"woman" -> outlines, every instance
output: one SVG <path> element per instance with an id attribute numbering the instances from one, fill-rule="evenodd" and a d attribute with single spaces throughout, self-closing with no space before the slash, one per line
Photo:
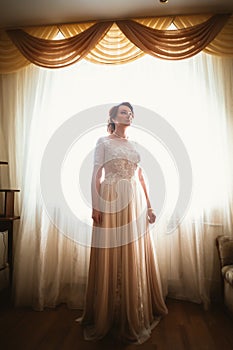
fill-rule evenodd
<path id="1" fill-rule="evenodd" d="M 158 267 L 149 232 L 149 223 L 155 223 L 156 216 L 151 206 L 141 168 L 139 167 L 140 157 L 136 143 L 128 139 L 126 132 L 130 126 L 134 117 L 133 107 L 127 101 L 111 108 L 109 112 L 108 135 L 99 138 L 96 145 L 94 159 L 94 167 L 92 179 L 93 231 L 88 281 L 83 315 L 79 320 L 84 328 L 84 336 L 86 340 L 98 340 L 110 333 L 125 342 L 142 343 L 150 337 L 151 331 L 163 316 L 168 313 L 163 298 Z M 105 174 L 103 182 L 103 177 L 103 169 Z"/>

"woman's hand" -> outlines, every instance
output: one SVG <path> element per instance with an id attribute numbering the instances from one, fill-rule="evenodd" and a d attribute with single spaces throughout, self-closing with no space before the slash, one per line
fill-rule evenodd
<path id="1" fill-rule="evenodd" d="M 93 208 L 92 213 L 92 219 L 93 219 L 95 224 L 101 224 L 102 220 L 102 212 L 98 210 Z"/>
<path id="2" fill-rule="evenodd" d="M 148 217 L 149 223 L 154 223 L 156 219 L 156 216 L 152 208 L 148 208 Z"/>

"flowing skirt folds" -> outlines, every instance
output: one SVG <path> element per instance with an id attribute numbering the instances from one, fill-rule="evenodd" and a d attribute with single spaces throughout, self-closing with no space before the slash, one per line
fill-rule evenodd
<path id="1" fill-rule="evenodd" d="M 162 316 L 167 315 L 167 309 L 163 297 L 157 260 L 149 231 L 149 225 L 146 210 L 146 203 L 140 182 L 134 178 L 129 181 L 120 181 L 120 185 L 115 182 L 104 181 L 101 185 L 101 195 L 104 200 L 102 204 L 103 219 L 101 225 L 93 225 L 93 242 L 91 250 L 89 272 L 84 311 L 80 321 L 84 328 L 84 336 L 86 340 L 94 340 L 101 339 L 110 332 L 122 341 L 141 344 L 150 337 L 151 331 L 158 323 Z M 109 203 L 112 204 L 109 209 Z"/>

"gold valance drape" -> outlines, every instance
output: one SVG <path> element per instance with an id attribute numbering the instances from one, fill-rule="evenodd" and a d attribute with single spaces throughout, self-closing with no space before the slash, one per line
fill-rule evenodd
<path id="1" fill-rule="evenodd" d="M 95 46 L 110 28 L 112 24 L 111 22 L 101 22 L 95 24 L 84 31 L 76 35 L 66 39 L 56 40 L 38 38 L 33 36 L 22 30 L 18 30 L 8 31 L 8 34 L 15 45 L 23 55 L 23 56 L 36 65 L 48 68 L 56 68 L 68 66 L 76 62 L 87 55 Z"/>
<path id="2" fill-rule="evenodd" d="M 190 57 L 198 53 L 212 41 L 222 28 L 226 21 L 227 16 L 221 16 L 215 15 L 207 20 L 207 21 L 188 28 L 176 30 L 159 30 L 147 27 L 133 21 L 123 21 L 117 22 L 118 26 L 121 30 L 129 39 L 132 42 L 144 52 L 159 58 L 168 59 L 182 59 Z"/>
<path id="3" fill-rule="evenodd" d="M 194 55 L 202 50 L 208 53 L 233 57 L 233 15 L 206 15 L 148 18 L 129 20 L 81 23 L 65 25 L 41 27 L 31 27 L 13 30 L 0 30 L 0 73 L 10 73 L 24 67 L 31 62 L 42 67 L 53 68 L 63 67 L 74 63 L 83 58 L 95 63 L 112 64 L 119 64 L 131 61 L 140 57 L 146 53 L 164 59 L 183 59 Z M 63 35 L 64 39 L 55 40 L 59 32 Z M 176 26 L 177 30 L 168 30 L 172 23 Z"/>

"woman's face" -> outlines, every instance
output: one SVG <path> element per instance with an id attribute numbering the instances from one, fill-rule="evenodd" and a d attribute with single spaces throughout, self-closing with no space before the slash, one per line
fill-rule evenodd
<path id="1" fill-rule="evenodd" d="M 133 117 L 134 118 L 133 114 L 131 110 L 128 106 L 122 105 L 121 104 L 118 108 L 117 114 L 115 118 L 116 123 L 121 124 L 123 124 L 127 126 L 131 125 L 132 121 Z"/>

